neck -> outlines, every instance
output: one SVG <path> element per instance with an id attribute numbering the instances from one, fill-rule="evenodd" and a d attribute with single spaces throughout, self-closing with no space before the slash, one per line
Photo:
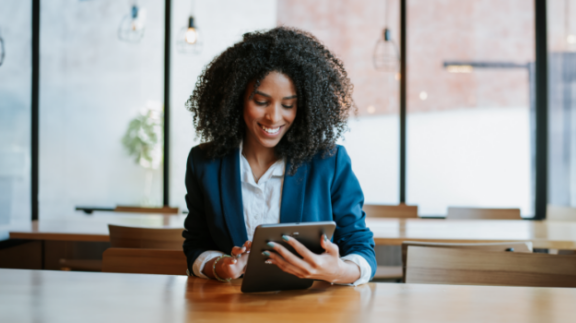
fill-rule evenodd
<path id="1" fill-rule="evenodd" d="M 264 147 L 249 136 L 245 136 L 245 140 L 243 142 L 243 146 L 242 153 L 247 160 L 251 165 L 255 164 L 261 167 L 266 167 L 266 168 L 278 160 L 274 148 Z"/>

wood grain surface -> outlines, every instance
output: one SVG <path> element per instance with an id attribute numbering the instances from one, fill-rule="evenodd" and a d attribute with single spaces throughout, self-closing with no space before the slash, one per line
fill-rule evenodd
<path id="1" fill-rule="evenodd" d="M 576 289 L 566 288 L 542 288 L 396 284 L 383 284 L 371 283 L 357 287 L 335 286 L 318 282 L 309 290 L 251 294 L 241 294 L 239 281 L 225 283 L 182 276 L 95 273 L 18 270 L 0 270 L 0 322 L 77 323 L 106 322 L 248 322 L 252 323 L 267 322 L 331 322 L 440 322 L 444 323 L 487 322 L 573 322 L 576 315 Z"/>
<path id="2" fill-rule="evenodd" d="M 401 245 L 403 241 L 417 241 L 463 243 L 531 241 L 534 248 L 547 248 L 576 250 L 576 222 L 563 221 L 493 220 L 459 220 L 425 219 L 367 218 L 366 222 L 368 227 L 372 230 L 376 244 L 383 245 Z M 91 241 L 109 241 L 107 224 L 161 228 L 182 228 L 185 216 L 139 215 L 103 215 L 85 216 L 81 215 L 76 218 L 71 219 L 35 221 L 21 225 L 15 225 L 10 228 L 10 239 L 48 240 Z"/>

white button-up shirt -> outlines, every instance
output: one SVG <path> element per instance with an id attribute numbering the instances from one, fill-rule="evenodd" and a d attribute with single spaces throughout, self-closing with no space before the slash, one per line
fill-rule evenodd
<path id="1" fill-rule="evenodd" d="M 242 142 L 239 151 L 240 165 L 240 173 L 244 219 L 249 240 L 252 241 L 256 227 L 261 224 L 271 224 L 280 222 L 280 210 L 282 198 L 282 192 L 285 170 L 285 159 L 279 160 L 270 167 L 261 177 L 256 183 L 250 165 L 246 159 L 242 154 Z M 359 279 L 352 284 L 357 285 L 365 283 L 369 281 L 371 273 L 371 268 L 365 258 L 357 254 L 349 254 L 340 259 L 354 263 L 360 268 L 361 274 Z M 210 260 L 223 254 L 221 251 L 205 251 L 197 258 L 193 264 L 193 272 L 197 277 L 207 278 L 202 272 L 206 263 Z"/>

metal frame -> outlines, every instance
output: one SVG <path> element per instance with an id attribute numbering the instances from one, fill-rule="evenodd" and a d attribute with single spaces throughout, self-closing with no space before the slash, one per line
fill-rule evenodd
<path id="1" fill-rule="evenodd" d="M 399 104 L 400 114 L 399 118 L 400 122 L 399 131 L 400 129 L 400 157 L 400 168 L 399 178 L 400 192 L 399 190 L 400 203 L 406 203 L 406 143 L 407 99 L 407 71 L 406 67 L 407 57 L 407 10 L 406 6 L 407 4 L 407 0 L 400 0 L 400 83 Z"/>
<path id="2" fill-rule="evenodd" d="M 165 32 L 164 55 L 164 139 L 163 176 L 163 206 L 169 206 L 169 175 L 170 147 L 170 89 L 170 76 L 171 34 L 171 0 L 165 0 Z"/>
<path id="3" fill-rule="evenodd" d="M 38 194 L 39 192 L 39 95 L 40 87 L 39 89 L 40 55 L 40 0 L 32 0 L 32 42 L 31 46 L 32 56 L 31 99 L 31 220 L 38 220 L 39 216 Z"/>
<path id="4" fill-rule="evenodd" d="M 547 0 L 534 0 L 535 18 L 535 115 L 535 179 L 534 186 L 535 198 L 534 219 L 545 219 L 548 199 L 548 65 L 547 26 Z"/>

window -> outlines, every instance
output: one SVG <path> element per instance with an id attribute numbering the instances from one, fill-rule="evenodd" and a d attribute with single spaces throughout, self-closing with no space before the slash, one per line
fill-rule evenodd
<path id="1" fill-rule="evenodd" d="M 568 0 L 548 0 L 547 16 L 548 32 L 548 61 L 549 71 L 548 75 L 549 93 L 549 142 L 548 146 L 549 152 L 548 176 L 549 182 L 549 204 L 557 206 L 567 206 L 576 207 L 576 2 Z"/>
<path id="2" fill-rule="evenodd" d="M 409 204 L 417 204 L 421 215 L 445 215 L 448 206 L 493 207 L 519 207 L 524 217 L 533 217 L 532 169 L 531 94 L 531 72 L 534 60 L 534 5 L 532 1 L 500 0 L 444 0 L 409 0 L 408 4 L 407 45 L 407 88 L 407 197 Z"/>
<path id="3" fill-rule="evenodd" d="M 354 88 L 353 98 L 358 108 L 358 114 L 350 116 L 348 125 L 350 130 L 339 143 L 346 148 L 351 158 L 353 170 L 360 182 L 367 204 L 397 204 L 399 199 L 399 96 L 399 59 L 397 48 L 399 37 L 399 2 L 391 0 L 386 1 L 368 0 L 349 2 L 310 2 L 291 0 L 279 0 L 278 5 L 278 24 L 296 27 L 312 33 L 316 37 L 343 62 Z M 390 43 L 383 44 L 383 31 L 385 27 L 389 28 L 396 47 Z"/>
<path id="4" fill-rule="evenodd" d="M 162 202 L 162 152 L 151 135 L 160 132 L 163 96 L 164 32 L 164 1 L 138 1 L 138 6 L 132 6 L 132 2 L 107 0 L 95 1 L 71 1 L 41 1 L 40 58 L 40 154 L 39 205 L 41 218 L 61 217 L 74 214 L 74 207 L 80 205 L 98 206 L 135 205 L 159 206 Z M 153 125 L 129 137 L 136 152 L 144 150 L 137 144 L 145 143 L 152 161 L 129 154 L 123 141 L 132 120 L 144 121 Z"/>
<path id="5" fill-rule="evenodd" d="M 0 225 L 7 224 L 21 220 L 29 221 L 31 209 L 30 205 L 31 159 L 31 59 L 31 2 L 13 0 L 0 2 L 0 168 Z"/>

